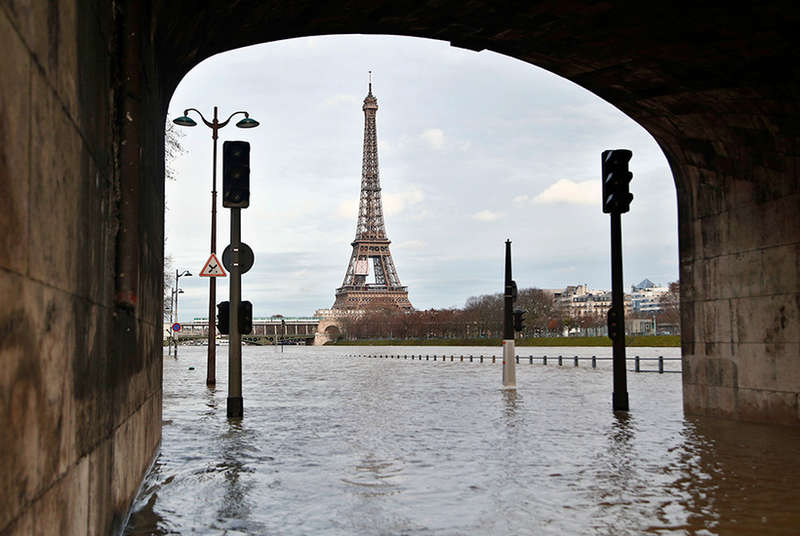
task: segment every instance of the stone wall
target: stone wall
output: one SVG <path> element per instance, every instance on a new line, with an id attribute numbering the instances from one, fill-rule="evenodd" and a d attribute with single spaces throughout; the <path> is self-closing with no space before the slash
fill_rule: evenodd
<path id="1" fill-rule="evenodd" d="M 160 441 L 161 391 L 160 269 L 163 239 L 163 182 L 156 134 L 139 155 L 149 163 L 122 172 L 120 164 L 122 133 L 119 110 L 123 48 L 116 31 L 128 22 L 106 2 L 64 2 L 3 1 L 0 5 L 0 228 L 0 413 L 0 534 L 104 534 L 121 527 L 143 475 L 152 461 Z M 147 202 L 136 210 L 137 233 L 146 246 L 138 248 L 136 262 L 145 267 L 131 286 L 139 292 L 118 300 L 121 194 L 123 184 L 134 184 Z M 163 130 L 163 119 L 150 112 L 155 131 Z"/>

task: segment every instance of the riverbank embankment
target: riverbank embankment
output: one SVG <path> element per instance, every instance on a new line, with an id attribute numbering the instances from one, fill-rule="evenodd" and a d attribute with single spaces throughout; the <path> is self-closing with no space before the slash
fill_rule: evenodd
<path id="1" fill-rule="evenodd" d="M 343 346 L 501 346 L 503 341 L 499 338 L 438 338 L 434 339 L 381 339 L 341 340 L 331 344 Z M 567 346 L 594 347 L 608 347 L 612 346 L 611 340 L 605 336 L 597 336 L 595 337 L 545 337 L 523 338 L 517 339 L 515 343 L 517 347 L 563 347 Z M 661 335 L 657 336 L 626 336 L 626 347 L 680 347 L 680 335 Z"/>

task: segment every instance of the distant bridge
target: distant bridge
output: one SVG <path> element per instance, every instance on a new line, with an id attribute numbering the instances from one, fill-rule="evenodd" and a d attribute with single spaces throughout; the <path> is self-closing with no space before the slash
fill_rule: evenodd
<path id="1" fill-rule="evenodd" d="M 267 339 L 273 342 L 285 342 L 302 340 L 307 344 L 321 345 L 330 340 L 335 340 L 339 334 L 338 327 L 332 328 L 329 320 L 313 317 L 292 317 L 272 316 L 270 317 L 257 317 L 253 319 L 253 332 L 246 337 L 253 340 L 260 339 Z M 208 329 L 208 317 L 195 317 L 192 321 L 183 323 L 180 336 L 198 336 L 207 335 Z M 322 322 L 322 331 L 318 331 Z"/>

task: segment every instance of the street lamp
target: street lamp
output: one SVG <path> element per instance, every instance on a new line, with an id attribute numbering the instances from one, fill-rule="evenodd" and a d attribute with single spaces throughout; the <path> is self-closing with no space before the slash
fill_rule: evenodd
<path id="1" fill-rule="evenodd" d="M 174 338 L 174 331 L 172 328 L 174 322 L 178 322 L 177 311 L 177 293 L 183 293 L 183 291 L 179 289 L 179 278 L 185 276 L 191 276 L 192 274 L 187 270 L 181 273 L 176 268 L 175 287 L 171 292 L 170 311 L 170 326 L 169 330 L 170 336 L 170 347 L 167 355 L 171 355 L 173 342 L 175 345 L 175 353 L 177 358 L 177 344 Z"/>
<path id="2" fill-rule="evenodd" d="M 175 357 L 177 357 L 177 342 L 174 336 L 175 331 L 172 327 L 177 320 L 177 295 L 185 292 L 177 287 L 171 291 L 171 306 L 172 304 L 170 319 L 170 337 L 171 347 L 174 346 L 175 350 Z M 173 318 L 173 313 L 174 315 L 174 321 Z"/>
<path id="3" fill-rule="evenodd" d="M 179 278 L 186 276 L 192 276 L 192 274 L 187 270 L 181 273 L 176 269 L 176 279 L 175 277 L 176 284 L 175 286 L 177 290 L 175 293 L 175 301 L 174 305 L 175 317 L 175 321 L 179 323 L 178 315 L 177 310 L 178 312 L 178 307 L 177 294 L 184 292 L 179 288 Z"/>
<path id="4" fill-rule="evenodd" d="M 212 178 L 211 241 L 211 253 L 216 254 L 216 199 L 217 195 L 216 184 L 217 158 L 217 148 L 218 130 L 226 126 L 235 115 L 243 114 L 244 118 L 237 122 L 236 126 L 240 128 L 253 128 L 259 125 L 258 121 L 251 119 L 247 111 L 237 111 L 230 115 L 225 121 L 219 122 L 218 117 L 218 107 L 213 108 L 213 120 L 209 122 L 197 108 L 189 108 L 185 110 L 183 116 L 177 118 L 172 121 L 179 126 L 192 127 L 198 124 L 188 116 L 189 112 L 196 112 L 206 126 L 212 129 L 213 151 Z M 209 284 L 208 342 L 207 373 L 207 386 L 215 386 L 215 373 L 216 327 L 215 323 L 216 311 L 216 277 L 209 277 Z"/>

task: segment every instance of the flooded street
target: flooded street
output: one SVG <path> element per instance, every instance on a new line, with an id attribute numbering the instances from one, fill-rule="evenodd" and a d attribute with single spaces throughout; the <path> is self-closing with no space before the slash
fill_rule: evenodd
<path id="1" fill-rule="evenodd" d="M 606 362 L 594 370 L 584 361 L 577 369 L 565 358 L 565 366 L 519 363 L 516 392 L 500 390 L 501 364 L 372 359 L 346 354 L 500 354 L 500 348 L 316 347 L 244 347 L 244 420 L 230 423 L 226 418 L 227 346 L 217 350 L 217 389 L 205 388 L 205 347 L 181 347 L 179 359 L 164 358 L 163 434 L 161 451 L 137 498 L 126 534 L 328 534 L 332 535 L 599 534 L 798 534 L 800 530 L 800 430 L 683 416 L 680 374 L 628 374 L 631 413 L 615 416 L 611 411 L 611 368 Z M 585 356 L 610 356 L 610 348 L 518 348 L 518 355 Z M 678 357 L 680 350 L 635 348 L 628 355 Z"/>

